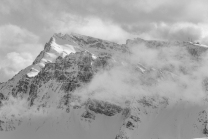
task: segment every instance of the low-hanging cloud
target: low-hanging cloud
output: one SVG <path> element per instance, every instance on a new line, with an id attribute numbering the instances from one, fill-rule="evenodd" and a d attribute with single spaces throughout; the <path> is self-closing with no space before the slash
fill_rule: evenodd
<path id="1" fill-rule="evenodd" d="M 133 38 L 134 35 L 132 35 L 128 33 L 124 30 L 117 24 L 113 23 L 109 21 L 106 21 L 96 17 L 87 17 L 83 18 L 79 16 L 75 16 L 70 14 L 64 13 L 59 17 L 54 19 L 50 19 L 55 21 L 51 23 L 51 28 L 48 30 L 52 30 L 55 32 L 70 33 L 72 32 L 93 37 L 102 39 L 112 41 L 119 43 L 125 43 L 126 39 Z M 113 33 L 108 33 L 111 32 Z"/>
<path id="2" fill-rule="evenodd" d="M 132 98 L 138 99 L 144 96 L 158 96 L 168 98 L 171 102 L 175 102 L 179 100 L 182 100 L 190 102 L 195 102 L 199 103 L 201 100 L 206 98 L 206 92 L 205 88 L 204 83 L 208 76 L 207 72 L 207 52 L 200 56 L 200 60 L 189 53 L 185 47 L 173 46 L 157 48 L 149 48 L 144 45 L 136 45 L 131 48 L 131 54 L 123 56 L 120 55 L 115 57 L 119 63 L 112 66 L 107 70 L 102 71 L 96 75 L 88 85 L 82 89 L 77 91 L 80 96 L 91 97 L 96 99 L 107 100 L 113 103 L 117 102 L 119 103 L 123 103 L 127 100 L 132 100 Z"/>
<path id="3" fill-rule="evenodd" d="M 171 25 L 168 25 L 164 23 L 158 25 L 155 27 L 155 31 L 152 34 L 155 38 L 167 40 L 187 41 L 196 41 L 201 39 L 202 35 L 202 28 L 196 25 L 188 23 L 179 23 Z"/>
<path id="4" fill-rule="evenodd" d="M 72 94 L 76 96 L 77 95 L 84 101 L 88 100 L 88 98 L 95 99 L 117 104 L 126 107 L 126 102 L 142 99 L 144 97 L 155 97 L 167 98 L 170 106 L 174 105 L 179 100 L 190 102 L 187 104 L 202 104 L 207 96 L 206 88 L 203 83 L 208 76 L 207 72 L 208 66 L 208 57 L 207 52 L 202 53 L 201 55 L 197 57 L 192 55 L 188 52 L 186 47 L 173 46 L 150 48 L 142 44 L 129 47 L 131 53 L 115 55 L 108 61 L 109 65 L 104 69 L 98 72 L 93 78 L 90 83 L 81 87 L 76 89 Z M 18 120 L 23 121 L 22 129 L 30 129 L 36 138 L 36 134 L 40 137 L 44 136 L 49 127 L 59 128 L 64 129 L 68 126 L 74 126 L 68 121 L 73 121 L 75 117 L 81 118 L 78 116 L 70 116 L 63 110 L 57 107 L 63 95 L 60 91 L 59 93 L 52 91 L 47 92 L 44 91 L 39 93 L 35 103 L 31 108 L 26 98 L 19 98 L 21 97 L 14 98 L 11 96 L 6 100 L 2 102 L 0 114 L 0 120 L 9 120 L 4 117 L 15 118 Z M 62 138 L 67 138 L 69 134 L 61 134 Z M 20 137 L 21 130 L 17 129 L 18 137 Z M 36 131 L 44 131 L 41 134 Z M 12 134 L 6 134 L 16 138 Z M 22 138 L 27 138 L 25 134 Z M 49 130 L 54 132 L 53 128 Z M 82 122 L 78 120 L 79 123 L 83 124 Z M 46 104 L 43 108 L 42 104 Z M 168 107 L 170 110 L 172 107 Z M 52 138 L 57 138 L 53 136 Z"/>

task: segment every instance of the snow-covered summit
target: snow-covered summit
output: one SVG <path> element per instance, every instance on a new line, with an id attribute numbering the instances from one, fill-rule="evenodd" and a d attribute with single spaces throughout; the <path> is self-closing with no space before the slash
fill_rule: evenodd
<path id="1" fill-rule="evenodd" d="M 167 78 L 173 79 L 175 83 L 179 78 L 171 72 L 175 70 L 173 66 L 167 67 L 161 69 L 149 67 L 140 63 L 134 63 L 118 60 L 114 56 L 114 54 L 126 55 L 130 56 L 129 50 L 134 45 L 145 44 L 149 48 L 169 47 L 171 45 L 175 45 L 186 48 L 191 55 L 197 56 L 204 52 L 207 48 L 186 42 L 170 42 L 151 40 L 144 40 L 140 38 L 132 40 L 128 40 L 126 44 L 119 44 L 87 36 L 72 33 L 70 34 L 54 34 L 45 46 L 43 51 L 38 55 L 33 64 L 19 72 L 17 75 L 7 82 L 0 84 L 0 129 L 2 132 L 0 138 L 19 138 L 24 139 L 32 137 L 35 139 L 50 138 L 54 139 L 61 138 L 65 139 L 69 138 L 78 139 L 135 139 L 139 138 L 150 139 L 181 139 L 200 138 L 208 136 L 208 118 L 207 114 L 208 112 L 206 99 L 203 106 L 193 104 L 190 106 L 189 102 L 177 101 L 176 105 L 170 106 L 170 100 L 166 97 L 162 97 L 159 95 L 142 95 L 138 97 L 132 96 L 126 99 L 125 95 L 121 97 L 125 100 L 122 104 L 114 98 L 119 98 L 119 94 L 113 94 L 113 101 L 108 100 L 101 93 L 100 97 L 93 97 L 104 90 L 102 86 L 96 90 L 90 91 L 90 86 L 94 78 L 98 79 L 95 85 L 101 80 L 98 75 L 103 73 L 106 80 L 103 84 L 107 89 L 111 87 L 123 93 L 124 86 L 112 85 L 114 81 L 123 82 L 129 85 L 136 87 L 140 85 L 143 87 L 151 87 Z M 116 72 L 110 73 L 107 71 L 111 71 L 112 63 L 121 66 Z M 144 49 L 138 53 L 144 56 L 144 60 L 149 59 L 150 55 L 143 54 Z M 132 73 L 123 72 L 124 76 L 119 74 L 123 67 Z M 180 66 L 181 74 L 187 74 L 186 69 Z M 123 80 L 120 76 L 128 77 L 133 76 L 130 80 Z M 111 96 L 114 90 L 111 93 L 108 89 L 107 95 Z M 128 88 L 131 90 L 124 93 L 130 94 L 133 88 Z M 108 76 L 113 77 L 118 77 L 118 79 L 111 78 L 107 78 Z M 186 85 L 182 84 L 180 87 L 184 89 Z M 137 61 L 137 57 L 133 60 Z M 26 134 L 18 134 L 23 132 Z"/>
<path id="2" fill-rule="evenodd" d="M 80 51 L 80 47 L 72 40 L 68 39 L 69 38 L 64 39 L 64 36 L 62 36 L 58 34 L 54 34 L 53 36 L 47 44 L 46 44 L 44 49 L 40 54 L 35 60 L 32 67 L 31 66 L 31 71 L 28 73 L 26 74 L 30 77 L 33 77 L 37 75 L 44 66 L 45 68 L 45 64 L 48 63 L 54 63 L 56 59 L 56 58 L 60 56 L 64 58 L 67 55 L 71 53 L 74 53 Z"/>
<path id="3" fill-rule="evenodd" d="M 44 50 L 39 54 L 33 63 L 33 65 L 31 68 L 30 72 L 26 73 L 29 77 L 33 77 L 37 75 L 45 65 L 47 63 L 53 63 L 56 59 L 56 58 L 60 56 L 64 58 L 65 56 L 71 54 L 69 53 L 73 53 L 83 51 L 87 51 L 93 54 L 94 58 L 98 55 L 101 54 L 108 53 L 112 54 L 122 50 L 122 51 L 126 51 L 125 47 L 112 42 L 106 41 L 99 39 L 73 33 L 64 35 L 60 33 L 58 34 L 54 34 L 53 36 L 48 43 L 46 43 Z"/>

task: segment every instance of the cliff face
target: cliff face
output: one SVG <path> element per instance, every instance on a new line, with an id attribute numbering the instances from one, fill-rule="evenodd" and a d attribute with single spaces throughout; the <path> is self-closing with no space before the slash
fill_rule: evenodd
<path id="1" fill-rule="evenodd" d="M 100 138 L 109 139 L 113 138 L 118 139 L 155 138 L 189 138 L 200 137 L 208 135 L 207 127 L 207 104 L 200 106 L 196 105 L 189 107 L 189 102 L 179 101 L 173 106 L 169 106 L 169 99 L 163 96 L 153 95 L 145 95 L 138 97 L 132 97 L 132 99 L 126 99 L 124 103 L 114 102 L 103 99 L 97 99 L 93 94 L 83 97 L 79 94 L 79 90 L 86 91 L 85 86 L 88 86 L 97 73 L 108 70 L 113 66 L 112 63 L 122 63 L 122 60 L 116 61 L 114 55 L 131 55 L 130 46 L 137 44 L 144 44 L 153 49 L 160 47 L 166 47 L 170 45 L 179 45 L 186 48 L 191 55 L 197 59 L 207 48 L 199 46 L 186 42 L 174 42 L 170 43 L 155 41 L 147 41 L 140 39 L 128 40 L 126 44 L 119 45 L 115 43 L 77 34 L 64 35 L 60 34 L 55 34 L 45 46 L 43 51 L 38 55 L 33 64 L 20 72 L 7 82 L 0 84 L 0 100 L 1 104 L 0 123 L 0 128 L 3 137 L 11 138 L 15 136 L 21 138 L 25 138 L 30 135 L 18 135 L 18 131 L 24 131 L 31 128 L 31 133 L 33 130 L 44 135 L 40 137 L 34 134 L 34 138 L 45 138 L 45 129 L 51 130 L 51 138 L 58 138 L 58 135 L 63 138 Z M 167 76 L 172 75 L 171 71 L 164 69 L 150 69 L 138 63 L 137 65 L 133 65 L 134 69 L 139 73 L 142 83 L 150 85 L 155 84 Z M 154 74 L 157 78 L 148 77 Z"/>

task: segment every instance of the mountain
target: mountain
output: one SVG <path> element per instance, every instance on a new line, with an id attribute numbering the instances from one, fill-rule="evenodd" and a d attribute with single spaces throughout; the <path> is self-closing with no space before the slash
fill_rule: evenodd
<path id="1" fill-rule="evenodd" d="M 190 42 L 181 42 L 177 41 L 171 42 L 137 39 L 131 40 L 127 40 L 125 44 L 119 44 L 87 36 L 71 33 L 73 34 L 54 34 L 34 61 L 30 66 L 22 70 L 8 81 L 0 84 L 0 137 L 7 139 L 15 138 L 28 139 L 45 139 L 50 138 L 55 139 L 59 138 L 86 139 L 136 139 L 140 138 L 147 139 L 181 139 L 200 138 L 208 136 L 207 123 L 207 83 L 208 79 L 206 73 L 206 55 L 207 47 L 203 45 L 197 44 Z"/>

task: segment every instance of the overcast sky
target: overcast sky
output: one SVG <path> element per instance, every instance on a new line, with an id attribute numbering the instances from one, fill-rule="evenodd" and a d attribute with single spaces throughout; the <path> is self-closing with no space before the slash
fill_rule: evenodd
<path id="1" fill-rule="evenodd" d="M 121 43 L 125 43 L 126 39 L 130 38 L 139 37 L 146 39 L 173 40 L 186 40 L 191 39 L 208 45 L 208 0 L 0 0 L 0 82 L 8 80 L 10 78 L 19 71 L 32 63 L 35 58 L 43 48 L 45 43 L 47 42 L 54 33 L 68 33 L 73 32 Z"/>

